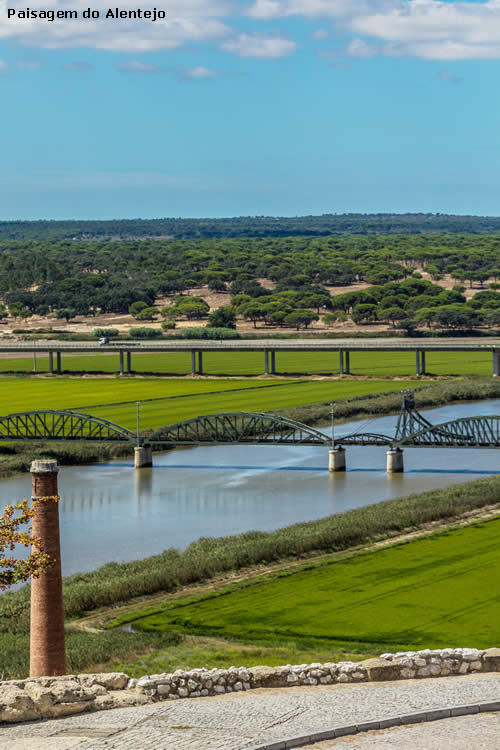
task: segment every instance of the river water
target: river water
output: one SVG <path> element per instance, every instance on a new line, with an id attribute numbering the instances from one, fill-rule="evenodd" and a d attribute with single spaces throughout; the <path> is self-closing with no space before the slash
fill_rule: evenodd
<path id="1" fill-rule="evenodd" d="M 271 530 L 297 522 L 311 520 L 384 500 L 470 480 L 499 472 L 499 451 L 483 449 L 405 449 L 405 474 L 387 476 L 385 447 L 347 447 L 347 473 L 331 475 L 328 471 L 328 449 L 324 447 L 292 446 L 208 446 L 175 450 L 154 456 L 154 468 L 135 471 L 131 461 L 116 461 L 107 464 L 61 469 L 59 476 L 61 534 L 63 575 L 92 570 L 107 562 L 138 559 L 158 553 L 169 547 L 185 548 L 189 543 L 203 536 L 223 536 L 251 530 Z M 500 399 L 425 411 L 426 417 L 435 424 L 464 416 L 499 414 Z M 0 481 L 0 511 L 8 504 L 30 496 L 31 476 L 27 474 Z M 337 435 L 360 431 L 393 434 L 397 416 L 355 421 L 338 426 Z"/>

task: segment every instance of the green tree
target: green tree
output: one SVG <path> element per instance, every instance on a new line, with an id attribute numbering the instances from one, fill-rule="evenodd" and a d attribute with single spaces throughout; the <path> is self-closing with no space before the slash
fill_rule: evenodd
<path id="1" fill-rule="evenodd" d="M 137 317 L 138 314 L 143 310 L 147 308 L 148 308 L 148 304 L 146 302 L 142 301 L 136 301 L 131 304 L 128 309 L 130 315 Z"/>
<path id="2" fill-rule="evenodd" d="M 207 324 L 210 327 L 227 328 L 236 329 L 236 312 L 234 308 L 228 305 L 229 306 L 222 306 L 213 311 L 209 314 Z"/>
<path id="3" fill-rule="evenodd" d="M 151 321 L 155 319 L 159 313 L 158 309 L 154 307 L 147 307 L 142 309 L 138 314 L 137 312 L 136 319 L 139 321 Z"/>
<path id="4" fill-rule="evenodd" d="M 358 304 L 353 308 L 352 313 L 352 320 L 358 325 L 366 323 L 373 322 L 377 320 L 377 305 L 371 304 Z"/>
<path id="5" fill-rule="evenodd" d="M 314 321 L 319 320 L 319 315 L 316 313 L 308 309 L 299 309 L 287 314 L 284 320 L 285 325 L 290 326 L 294 326 L 298 331 L 302 325 L 305 329 Z"/>

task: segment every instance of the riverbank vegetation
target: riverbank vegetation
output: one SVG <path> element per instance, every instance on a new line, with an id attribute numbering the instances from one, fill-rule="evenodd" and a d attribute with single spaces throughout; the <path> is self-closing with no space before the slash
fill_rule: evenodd
<path id="1" fill-rule="evenodd" d="M 66 617 L 70 620 L 98 610 L 160 592 L 171 592 L 224 575 L 259 566 L 260 575 L 273 563 L 313 558 L 318 555 L 347 551 L 439 522 L 449 522 L 487 506 L 497 506 L 500 492 L 500 477 L 493 477 L 361 508 L 308 523 L 301 523 L 272 532 L 250 532 L 236 536 L 216 539 L 200 539 L 183 551 L 171 549 L 145 560 L 126 563 L 111 563 L 95 571 L 74 575 L 63 580 Z M 29 586 L 0 596 L 0 648 L 2 669 L 6 677 L 22 676 L 26 674 L 29 621 Z M 164 648 L 158 640 L 147 642 L 146 638 L 169 638 L 170 634 L 129 633 L 113 630 L 115 642 L 108 642 L 100 633 L 71 633 L 68 643 L 70 670 L 84 669 L 98 662 L 105 661 L 104 653 L 116 659 L 122 655 Z M 129 615 L 123 621 L 136 618 Z"/>

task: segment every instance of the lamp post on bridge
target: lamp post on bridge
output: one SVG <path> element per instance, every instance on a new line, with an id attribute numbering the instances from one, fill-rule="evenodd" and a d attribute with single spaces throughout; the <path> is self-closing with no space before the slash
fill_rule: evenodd
<path id="1" fill-rule="evenodd" d="M 135 469 L 148 468 L 152 467 L 152 445 L 141 445 L 139 420 L 140 402 L 136 402 L 136 445 L 134 449 L 134 465 Z"/>

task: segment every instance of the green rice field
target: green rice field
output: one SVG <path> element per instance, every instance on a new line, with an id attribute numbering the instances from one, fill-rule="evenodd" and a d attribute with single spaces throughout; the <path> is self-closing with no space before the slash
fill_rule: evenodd
<path id="1" fill-rule="evenodd" d="M 380 550 L 360 554 L 273 578 L 255 580 L 251 583 L 192 600 L 174 601 L 141 618 L 141 611 L 135 612 L 134 629 L 157 631 L 175 631 L 242 641 L 275 644 L 291 643 L 329 645 L 333 648 L 376 648 L 380 650 L 427 647 L 432 648 L 470 646 L 485 648 L 497 645 L 500 639 L 500 598 L 497 585 L 500 574 L 500 557 L 499 552 L 500 522 L 498 518 Z"/>
<path id="2" fill-rule="evenodd" d="M 136 423 L 136 402 L 140 400 L 140 419 L 141 429 L 153 428 L 202 415 L 230 411 L 263 411 L 331 400 L 337 400 L 404 389 L 418 384 L 411 381 L 371 380 L 316 381 L 258 380 L 181 380 L 88 378 L 84 379 L 62 378 L 49 379 L 4 377 L 0 379 L 0 415 L 39 409 L 68 409 L 95 414 L 127 427 L 134 427 Z"/>
<path id="3" fill-rule="evenodd" d="M 380 377 L 393 376 L 410 376 L 415 374 L 415 352 L 351 352 L 351 371 L 353 375 Z M 486 352 L 426 352 L 426 368 L 428 373 L 436 375 L 492 375 L 491 353 Z M 252 376 L 264 373 L 264 356 L 262 352 L 206 352 L 203 356 L 203 369 L 205 375 L 232 375 Z M 276 369 L 278 374 L 339 374 L 339 352 L 276 352 Z M 132 367 L 135 372 L 168 375 L 185 375 L 191 373 L 191 353 L 132 353 Z M 62 367 L 65 372 L 117 373 L 119 369 L 119 355 L 91 354 L 75 355 L 62 353 Z M 10 372 L 29 373 L 33 371 L 33 357 L 0 359 L 0 372 Z M 39 355 L 36 360 L 37 372 L 48 373 L 48 357 Z"/>

